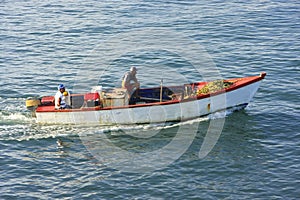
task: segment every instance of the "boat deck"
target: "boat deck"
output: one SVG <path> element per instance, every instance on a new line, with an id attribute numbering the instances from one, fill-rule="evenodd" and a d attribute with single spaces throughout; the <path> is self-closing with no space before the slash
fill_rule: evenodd
<path id="1" fill-rule="evenodd" d="M 101 99 L 98 94 L 94 93 L 78 94 L 71 94 L 71 109 L 64 109 L 56 110 L 54 104 L 54 96 L 49 96 L 41 98 L 41 105 L 37 107 L 36 112 L 62 112 L 85 111 L 105 110 L 112 109 L 116 109 L 132 107 L 132 108 L 137 107 L 145 106 L 170 104 L 188 101 L 193 101 L 191 100 L 206 98 L 210 96 L 217 95 L 221 93 L 228 92 L 253 83 L 259 81 L 265 77 L 266 73 L 261 73 L 260 76 L 255 76 L 240 78 L 235 78 L 231 79 L 215 81 L 211 82 L 200 82 L 188 84 L 177 86 L 149 88 L 142 88 L 134 92 L 128 99 L 128 96 L 124 95 L 124 98 L 119 97 L 115 99 L 109 99 L 104 97 Z M 223 83 L 219 88 L 215 89 L 215 85 L 220 83 L 220 81 Z M 215 83 L 214 87 L 208 87 L 210 83 Z"/>

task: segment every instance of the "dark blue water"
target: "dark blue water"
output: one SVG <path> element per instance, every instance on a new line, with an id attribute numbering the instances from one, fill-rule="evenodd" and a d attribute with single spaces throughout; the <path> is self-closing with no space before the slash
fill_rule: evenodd
<path id="1" fill-rule="evenodd" d="M 241 1 L 82 1 L 37 1 L 2 1 L 0 7 L 0 136 L 0 199 L 47 199 L 51 198 L 74 199 L 258 199 L 296 199 L 300 197 L 300 137 L 299 128 L 300 106 L 299 80 L 300 64 L 300 4 L 297 0 L 285 1 L 254 0 L 245 2 Z M 83 90 L 92 85 L 117 86 L 123 73 L 132 65 L 139 67 L 138 76 L 142 86 L 158 86 L 162 77 L 166 84 L 180 83 L 219 77 L 225 78 L 254 75 L 264 71 L 268 74 L 250 105 L 244 110 L 236 112 L 227 111 L 221 135 L 207 156 L 199 158 L 199 151 L 210 125 L 224 119 L 220 113 L 186 123 L 172 124 L 153 124 L 142 126 L 131 126 L 93 127 L 74 125 L 37 125 L 26 109 L 24 102 L 27 97 L 54 94 L 58 83 L 64 83 L 71 91 Z M 87 140 L 85 135 L 104 136 L 120 148 L 136 155 L 161 149 L 175 139 L 179 130 L 193 138 L 191 145 L 177 158 L 169 164 L 156 170 L 135 173 L 122 170 L 111 165 L 111 160 L 103 160 L 86 146 L 103 150 L 97 144 Z M 149 134 L 147 138 L 133 137 L 143 133 Z"/>

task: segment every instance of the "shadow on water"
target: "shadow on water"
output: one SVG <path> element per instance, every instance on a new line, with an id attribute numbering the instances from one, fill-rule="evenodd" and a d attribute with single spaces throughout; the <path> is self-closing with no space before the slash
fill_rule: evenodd
<path id="1" fill-rule="evenodd" d="M 236 111 L 226 116 L 225 123 L 222 132 L 215 145 L 207 155 L 200 159 L 198 153 L 204 140 L 207 135 L 207 130 L 209 125 L 209 121 L 204 121 L 200 123 L 198 129 L 197 134 L 192 144 L 189 149 L 175 165 L 192 165 L 192 166 L 196 165 L 201 168 L 205 169 L 207 164 L 211 162 L 218 162 L 226 168 L 227 164 L 229 166 L 234 165 L 238 163 L 242 165 L 245 164 L 244 168 L 250 161 L 259 165 L 263 162 L 263 158 L 257 155 L 264 154 L 264 150 L 259 141 L 265 137 L 263 131 L 258 128 L 254 116 L 248 115 L 246 110 L 239 110 L 241 111 Z M 217 120 L 215 119 L 209 119 L 212 120 Z"/>

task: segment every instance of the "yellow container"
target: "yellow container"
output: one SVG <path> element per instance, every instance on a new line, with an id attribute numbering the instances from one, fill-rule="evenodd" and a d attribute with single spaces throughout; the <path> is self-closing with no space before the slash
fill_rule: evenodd
<path id="1" fill-rule="evenodd" d="M 38 98 L 33 98 L 35 97 L 31 98 L 28 98 L 25 103 L 27 108 L 30 109 L 34 108 L 32 107 L 36 107 L 40 105 L 41 105 L 41 100 Z"/>

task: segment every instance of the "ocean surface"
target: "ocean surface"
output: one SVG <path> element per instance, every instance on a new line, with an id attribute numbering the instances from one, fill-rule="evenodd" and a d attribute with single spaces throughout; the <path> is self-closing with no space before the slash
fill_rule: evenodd
<path id="1" fill-rule="evenodd" d="M 300 79 L 300 4 L 298 0 L 205 1 L 201 0 L 181 1 L 163 1 L 159 0 L 127 1 L 52 1 L 4 1 L 0 5 L 0 199 L 300 199 L 300 193 Z M 141 86 L 158 86 L 163 78 L 164 84 L 175 84 L 219 78 L 239 77 L 257 75 L 261 72 L 267 73 L 256 95 L 246 109 L 238 111 L 230 110 L 190 121 L 173 124 L 158 124 L 121 126 L 37 125 L 25 105 L 26 98 L 34 96 L 55 95 L 58 84 L 64 83 L 71 92 L 88 91 L 92 85 L 101 85 L 105 88 L 118 87 L 122 76 L 132 66 L 136 66 Z M 218 126 L 222 133 L 215 137 L 215 144 L 206 156 L 198 156 L 211 124 L 224 120 L 224 126 Z M 126 170 L 116 164 L 120 160 L 140 159 L 152 152 L 156 162 L 147 162 L 148 168 L 126 164 Z M 175 156 L 170 148 L 168 153 L 169 163 L 157 152 L 174 141 L 179 132 L 184 138 L 176 143 L 175 148 L 184 150 Z M 132 152 L 133 158 L 112 154 L 104 159 L 110 149 L 100 142 L 103 138 L 126 152 Z M 182 148 L 188 139 L 192 139 L 187 147 Z"/>

